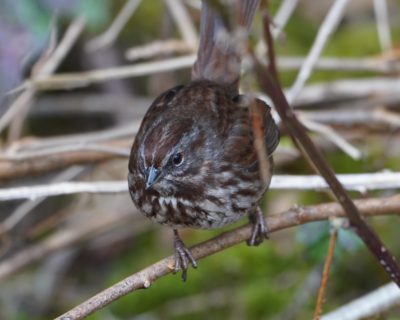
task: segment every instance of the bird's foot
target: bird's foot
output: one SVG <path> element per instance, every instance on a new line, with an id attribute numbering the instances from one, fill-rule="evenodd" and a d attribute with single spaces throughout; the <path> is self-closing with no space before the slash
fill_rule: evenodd
<path id="1" fill-rule="evenodd" d="M 189 261 L 193 268 L 197 268 L 197 263 L 189 249 L 188 250 L 179 236 L 177 230 L 174 230 L 174 251 L 175 261 L 174 274 L 178 272 L 180 268 L 181 270 L 182 268 L 182 279 L 185 283 L 187 276 L 188 263 Z"/>
<path id="2" fill-rule="evenodd" d="M 268 229 L 265 218 L 262 211 L 261 211 L 260 207 L 257 206 L 257 208 L 249 213 L 249 219 L 253 226 L 252 231 L 251 237 L 247 240 L 247 244 L 250 246 L 257 246 L 263 242 L 264 240 L 269 238 L 268 233 Z"/>

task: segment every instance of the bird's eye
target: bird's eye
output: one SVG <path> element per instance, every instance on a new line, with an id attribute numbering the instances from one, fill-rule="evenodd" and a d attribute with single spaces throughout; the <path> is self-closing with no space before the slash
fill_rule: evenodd
<path id="1" fill-rule="evenodd" d="M 182 153 L 178 152 L 179 153 L 174 154 L 172 160 L 173 164 L 176 166 L 178 166 L 182 164 L 183 162 L 183 157 Z"/>

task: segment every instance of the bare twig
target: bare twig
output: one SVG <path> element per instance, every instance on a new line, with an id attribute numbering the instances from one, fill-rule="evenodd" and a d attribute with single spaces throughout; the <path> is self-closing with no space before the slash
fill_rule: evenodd
<path id="1" fill-rule="evenodd" d="M 371 125 L 384 124 L 382 128 L 384 132 L 389 133 L 387 125 L 394 128 L 400 127 L 400 117 L 398 113 L 390 111 L 384 108 L 371 109 L 366 106 L 360 110 L 360 108 L 357 108 L 356 102 L 351 104 L 355 106 L 353 110 L 342 109 L 338 110 L 327 110 L 299 111 L 298 113 L 300 117 L 304 116 L 308 119 L 319 122 L 339 126 L 347 126 L 355 124 L 369 128 Z M 383 105 L 377 103 L 376 106 Z"/>
<path id="2" fill-rule="evenodd" d="M 307 57 L 299 72 L 295 81 L 290 90 L 286 96 L 289 104 L 292 104 L 302 89 L 311 74 L 316 62 L 321 54 L 324 47 L 333 32 L 336 28 L 344 12 L 344 10 L 349 0 L 335 0 L 335 1 L 328 13 L 319 30 L 315 40 Z"/>
<path id="3" fill-rule="evenodd" d="M 127 0 L 126 2 L 117 15 L 113 21 L 110 26 L 105 32 L 89 41 L 86 46 L 86 50 L 89 52 L 93 52 L 99 49 L 112 45 L 116 40 L 118 36 L 122 30 L 141 2 L 141 0 Z"/>
<path id="4" fill-rule="evenodd" d="M 324 302 L 325 296 L 325 291 L 327 286 L 329 274 L 330 267 L 332 262 L 334 251 L 337 239 L 337 232 L 338 232 L 337 228 L 333 227 L 331 231 L 330 239 L 329 243 L 328 250 L 324 266 L 319 290 L 317 300 L 316 307 L 314 315 L 313 320 L 319 320 L 322 312 L 322 307 Z"/>
<path id="5" fill-rule="evenodd" d="M 85 149 L 85 151 L 71 151 L 75 148 L 70 145 L 65 148 L 64 152 L 49 154 L 45 156 L 28 158 L 35 155 L 35 152 L 28 157 L 27 160 L 15 161 L 0 161 L 0 180 L 2 181 L 19 177 L 30 176 L 35 175 L 54 170 L 67 167 L 71 165 L 87 163 L 92 163 L 107 160 L 119 156 L 126 157 L 125 152 L 119 152 L 117 156 L 115 152 L 109 153 L 110 149 L 104 150 L 104 148 L 96 148 L 96 151 Z M 132 142 L 131 139 L 127 140 L 108 141 L 106 148 L 109 146 L 120 149 L 121 148 L 129 148 Z M 54 150 L 62 151 L 58 147 L 54 147 Z"/>
<path id="6" fill-rule="evenodd" d="M 59 74 L 43 79 L 32 79 L 28 81 L 27 85 L 32 85 L 39 90 L 47 90 L 68 89 L 88 86 L 89 85 L 107 80 L 120 79 L 140 76 L 175 70 L 192 67 L 196 57 L 194 54 L 176 58 L 166 59 L 158 61 L 144 63 L 106 69 L 82 72 Z"/>
<path id="7" fill-rule="evenodd" d="M 338 99 L 343 98 L 347 98 L 345 99 L 368 97 L 373 98 L 374 96 L 378 97 L 395 97 L 397 101 L 399 96 L 398 91 L 400 84 L 400 78 L 398 77 L 391 78 L 387 77 L 372 77 L 374 78 L 358 79 L 343 79 L 336 81 L 311 85 L 304 88 L 296 101 L 296 104 L 303 103 L 313 103 L 328 100 L 332 98 Z"/>
<path id="8" fill-rule="evenodd" d="M 382 51 L 386 51 L 392 49 L 391 35 L 390 26 L 388 15 L 387 0 L 373 0 L 375 14 L 378 34 L 380 45 Z"/>
<path id="9" fill-rule="evenodd" d="M 372 117 L 378 120 L 380 120 L 389 124 L 392 126 L 399 127 L 400 125 L 400 116 L 398 113 L 392 112 L 388 110 L 381 108 L 378 109 L 373 111 L 372 113 Z"/>
<path id="10" fill-rule="evenodd" d="M 125 58 L 131 61 L 135 60 L 151 58 L 161 55 L 166 55 L 174 53 L 194 53 L 194 48 L 189 45 L 185 42 L 181 40 L 170 39 L 168 40 L 164 40 L 152 42 L 148 44 L 142 46 L 138 46 L 128 49 L 125 54 Z"/>
<path id="11" fill-rule="evenodd" d="M 24 249 L 13 256 L 1 262 L 0 263 L 0 280 L 5 278 L 32 263 L 38 261 L 48 255 L 59 250 L 81 243 L 110 229 L 118 226 L 125 225 L 133 219 L 132 210 L 120 210 L 112 214 L 102 215 L 101 219 L 96 212 L 96 218 L 91 219 L 90 223 L 75 225 L 69 228 L 65 228 L 51 235 L 41 242 L 37 244 L 25 247 Z M 134 228 L 141 225 L 139 224 L 131 223 Z"/>
<path id="12" fill-rule="evenodd" d="M 76 134 L 71 134 L 62 136 L 34 139 L 27 142 L 19 142 L 9 147 L 9 148 L 6 152 L 7 155 L 20 155 L 23 157 L 35 156 L 33 154 L 29 154 L 29 152 L 33 152 L 53 149 L 54 150 L 60 147 L 72 146 L 78 141 L 84 144 L 104 143 L 117 145 L 121 142 L 126 141 L 122 138 L 130 137 L 130 143 L 132 143 L 131 139 L 137 132 L 140 126 L 140 120 L 135 120 L 127 124 L 99 131 Z M 72 147 L 71 151 L 75 149 Z M 5 154 L 4 157 L 8 157 Z"/>
<path id="13" fill-rule="evenodd" d="M 334 130 L 327 126 L 308 119 L 307 117 L 303 116 L 299 116 L 300 121 L 301 120 L 302 124 L 310 130 L 321 134 L 333 143 L 353 159 L 357 160 L 361 158 L 361 152 L 355 147 L 348 142 Z"/>
<path id="14" fill-rule="evenodd" d="M 309 161 L 314 170 L 324 177 L 336 199 L 341 205 L 347 214 L 352 227 L 381 265 L 389 277 L 400 287 L 400 267 L 395 258 L 382 242 L 378 236 L 361 217 L 356 207 L 347 192 L 337 178 L 332 168 L 325 159 L 321 151 L 315 145 L 296 116 L 289 104 L 279 84 L 273 76 L 254 58 L 254 68 L 260 84 L 265 92 L 270 95 L 278 113 L 294 143 L 300 146 L 300 149 Z M 266 35 L 270 33 L 269 25 L 264 23 L 264 31 Z M 269 50 L 269 60 L 274 61 L 273 50 Z M 337 0 L 336 4 L 341 3 L 346 4 L 341 0 Z"/>
<path id="15" fill-rule="evenodd" d="M 181 0 L 164 0 L 178 28 L 180 33 L 187 44 L 191 47 L 195 49 L 198 44 L 198 39 L 196 29 L 193 24 L 192 20 L 189 15 L 186 9 Z"/>
<path id="16" fill-rule="evenodd" d="M 86 21 L 81 17 L 77 17 L 70 25 L 60 43 L 46 62 L 41 65 L 40 69 L 35 73 L 34 80 L 46 79 L 50 74 L 54 72 L 76 41 L 83 29 Z M 0 119 L 0 133 L 9 124 L 12 119 L 26 108 L 28 108 L 29 104 L 36 94 L 36 88 L 28 87 L 26 91 L 22 93 L 8 109 Z"/>
<path id="17" fill-rule="evenodd" d="M 52 55 L 57 45 L 57 34 L 56 19 L 57 18 L 53 17 L 50 26 L 50 32 L 48 44 L 46 49 L 32 67 L 32 77 L 40 76 L 41 72 L 47 71 L 43 69 L 52 61 Z M 15 117 L 10 121 L 9 128 L 7 134 L 7 144 L 11 144 L 21 136 L 22 131 L 23 127 L 28 111 L 29 107 L 32 101 L 27 100 L 25 106 L 21 106 L 20 109 L 16 108 L 16 109 L 20 110 L 17 117 Z M 31 99 L 33 100 L 34 96 L 32 94 Z"/>
<path id="18" fill-rule="evenodd" d="M 348 58 L 326 57 L 322 57 L 317 61 L 316 61 L 313 69 L 343 72 L 343 71 L 360 72 L 370 71 L 373 72 L 387 73 L 391 74 L 400 72 L 400 62 L 392 59 L 374 58 L 375 57 L 367 58 Z M 295 70 L 300 68 L 305 62 L 305 58 L 300 56 L 287 56 L 283 57 L 278 57 L 277 60 L 278 67 L 283 70 Z"/>
<path id="19" fill-rule="evenodd" d="M 185 56 L 123 66 L 83 72 L 67 73 L 60 73 L 49 77 L 45 79 L 37 79 L 29 80 L 20 88 L 25 88 L 31 86 L 37 86 L 37 90 L 51 90 L 66 89 L 84 87 L 94 83 L 98 83 L 110 80 L 134 77 L 187 68 L 190 68 L 195 60 L 195 54 L 185 55 Z M 357 97 L 375 92 L 391 92 L 397 89 L 399 80 L 398 78 L 377 78 L 375 77 L 371 79 L 341 80 L 333 82 L 307 86 L 300 95 L 298 99 L 305 100 L 310 94 L 310 90 L 315 91 L 320 95 L 337 95 L 341 93 Z M 360 65 L 355 65 L 353 61 L 344 60 L 342 66 L 336 68 L 336 64 L 340 64 L 340 59 L 334 60 L 329 60 L 322 59 L 320 64 L 315 66 L 330 70 L 334 69 L 339 71 L 344 70 L 377 71 L 391 73 L 400 71 L 399 65 L 396 61 L 378 62 L 373 66 L 373 60 L 359 60 Z M 288 58 L 289 62 L 284 59 L 282 63 L 287 64 L 289 69 L 299 65 L 299 61 L 291 61 L 292 58 Z"/>
<path id="20" fill-rule="evenodd" d="M 283 30 L 290 18 L 298 4 L 299 0 L 283 0 L 276 14 L 273 19 L 273 23 L 271 32 L 274 39 L 278 37 L 283 31 Z M 260 41 L 257 45 L 256 50 L 258 56 L 264 58 L 267 51 L 267 47 L 265 41 Z"/>
<path id="21" fill-rule="evenodd" d="M 30 212 L 42 202 L 47 198 L 39 198 L 33 201 L 27 201 L 18 206 L 16 210 L 3 221 L 0 224 L 0 238 L 4 232 L 8 232 L 12 229 Z M 51 182 L 56 183 L 62 181 L 70 180 L 74 178 L 84 171 L 84 167 L 71 167 L 62 172 L 54 177 Z"/>
<path id="22" fill-rule="evenodd" d="M 59 320 L 64 320 L 69 319 L 74 320 L 81 319 L 121 297 L 135 290 L 147 288 L 158 279 L 172 272 L 174 264 L 174 256 L 169 256 L 128 277 L 96 295 L 64 314 L 58 317 Z M 267 218 L 267 222 L 270 232 L 274 232 L 282 229 L 291 227 L 308 222 L 327 219 L 336 216 L 345 216 L 341 207 L 336 203 L 331 203 L 313 206 L 293 209 Z M 251 225 L 246 225 L 224 233 L 214 238 L 195 246 L 190 249 L 195 259 L 198 260 L 225 249 L 248 239 L 251 233 Z M 400 196 L 398 195 L 390 198 L 370 199 L 355 201 L 360 211 L 367 216 L 383 214 L 391 214 L 400 212 Z"/>
<path id="23" fill-rule="evenodd" d="M 5 201 L 21 199 L 36 199 L 42 197 L 46 197 L 80 193 L 126 193 L 128 189 L 126 181 L 99 181 L 97 182 L 66 182 L 54 184 L 36 185 L 0 189 L 0 201 Z M 380 173 L 356 174 L 340 174 L 336 176 L 346 189 L 351 190 L 358 191 L 363 193 L 369 190 L 390 190 L 400 188 L 400 172 L 382 172 Z M 328 185 L 322 177 L 318 175 L 273 175 L 271 182 L 270 189 L 283 190 L 320 190 L 328 188 Z"/>
<path id="24" fill-rule="evenodd" d="M 316 147 L 291 109 L 280 87 L 271 79 L 269 75 L 262 73 L 262 77 L 259 78 L 265 90 L 271 93 L 271 97 L 278 112 L 293 140 L 298 142 L 306 151 L 307 155 L 317 170 L 325 179 L 338 201 L 343 207 L 348 215 L 351 223 L 357 233 L 375 256 L 378 261 L 382 264 L 383 260 L 385 264 L 384 269 L 393 280 L 400 285 L 400 270 L 395 258 L 388 250 L 373 231 L 361 218 L 354 204 L 337 178 L 331 167 L 326 161 L 320 150 Z M 262 70 L 260 65 L 257 66 L 258 71 Z"/>
<path id="25" fill-rule="evenodd" d="M 284 27 L 287 23 L 292 15 L 298 4 L 299 0 L 285 0 L 283 1 L 282 1 L 280 6 L 274 18 L 274 24 L 276 27 L 271 31 L 273 38 L 277 38 L 279 34 L 280 33 L 281 33 Z"/>
<path id="26" fill-rule="evenodd" d="M 400 291 L 395 283 L 391 282 L 349 303 L 321 317 L 321 320 L 358 320 L 370 318 L 373 318 L 382 313 L 384 313 L 396 306 L 400 305 Z"/>
<path id="27" fill-rule="evenodd" d="M 120 156 L 129 157 L 129 148 L 118 147 L 110 145 L 102 144 L 80 142 L 76 144 L 68 144 L 32 151 L 26 151 L 24 152 L 0 154 L 0 162 L 6 160 L 11 161 L 15 161 L 30 160 L 47 156 L 53 156 L 56 154 L 66 153 L 80 151 L 94 151 L 101 152 L 113 155 Z"/>

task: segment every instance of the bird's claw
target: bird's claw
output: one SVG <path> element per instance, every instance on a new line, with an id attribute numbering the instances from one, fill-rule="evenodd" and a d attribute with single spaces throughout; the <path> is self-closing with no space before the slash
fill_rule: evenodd
<path id="1" fill-rule="evenodd" d="M 185 282 L 187 278 L 188 261 L 189 261 L 193 268 L 197 268 L 197 263 L 189 249 L 187 249 L 183 242 L 180 238 L 176 230 L 174 230 L 174 251 L 175 261 L 174 274 L 178 272 L 181 268 L 182 270 L 182 280 Z"/>
<path id="2" fill-rule="evenodd" d="M 249 214 L 249 217 L 250 221 L 253 225 L 251 237 L 247 240 L 247 244 L 250 246 L 257 246 L 262 243 L 265 239 L 269 239 L 268 230 L 264 215 L 259 207 L 257 207 L 257 209 Z"/>

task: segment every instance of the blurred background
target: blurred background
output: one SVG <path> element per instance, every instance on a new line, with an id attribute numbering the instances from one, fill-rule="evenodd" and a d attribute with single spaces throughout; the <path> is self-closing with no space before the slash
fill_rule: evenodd
<path id="1" fill-rule="evenodd" d="M 125 180 L 127 175 L 127 156 L 142 116 L 157 94 L 175 85 L 188 82 L 198 39 L 200 1 L 22 0 L 0 0 L 0 188 L 4 189 L 21 186 L 47 185 L 64 181 L 104 181 Z M 172 253 L 172 231 L 147 220 L 135 209 L 127 191 L 113 194 L 80 194 L 5 201 L 0 201 L 0 319 L 49 319 L 61 314 L 107 287 Z M 396 0 L 354 0 L 348 2 L 310 77 L 292 102 L 302 120 L 306 121 L 311 134 L 337 173 L 357 174 L 400 170 L 400 46 L 400 2 Z M 189 270 L 188 281 L 184 284 L 178 275 L 169 275 L 156 281 L 149 289 L 129 294 L 94 314 L 90 319 L 311 319 L 329 239 L 330 222 L 315 222 L 271 234 L 271 239 L 259 247 L 250 248 L 244 243 L 199 261 L 199 270 Z M 277 23 L 273 29 L 282 87 L 291 88 L 326 18 L 337 1 L 325 0 L 271 1 L 268 10 Z M 370 253 L 350 230 L 340 229 L 323 311 L 333 310 L 389 282 L 386 275 Z M 292 207 L 331 202 L 333 197 L 321 190 L 270 190 L 262 204 L 267 215 L 277 214 Z M 282 129 L 282 139 L 276 155 L 276 174 L 314 174 Z M 396 256 L 400 258 L 400 222 L 398 214 L 371 218 L 371 224 Z M 355 198 L 394 196 L 398 190 L 390 186 L 383 188 L 361 188 L 350 193 Z M 260 15 L 256 15 L 251 34 L 251 44 L 260 56 L 265 56 Z M 184 230 L 182 237 L 189 246 L 219 234 L 224 230 L 207 231 Z M 400 319 L 399 303 L 376 315 L 373 319 Z M 247 68 L 243 76 L 247 91 L 261 92 L 253 75 Z"/>

